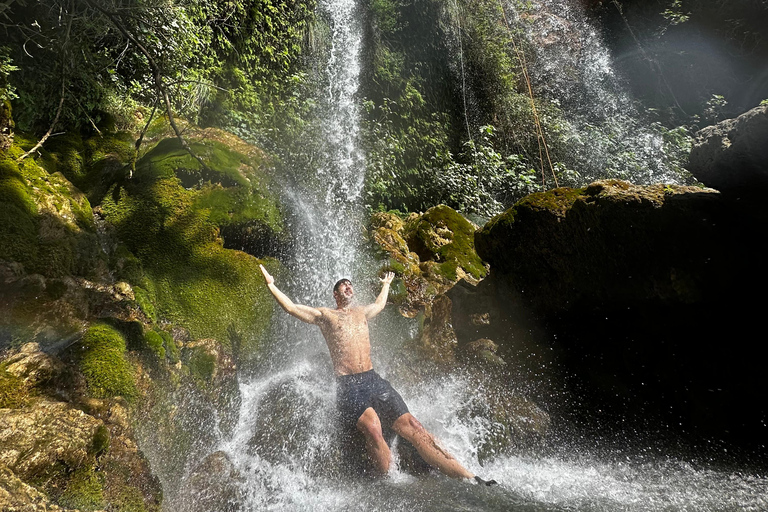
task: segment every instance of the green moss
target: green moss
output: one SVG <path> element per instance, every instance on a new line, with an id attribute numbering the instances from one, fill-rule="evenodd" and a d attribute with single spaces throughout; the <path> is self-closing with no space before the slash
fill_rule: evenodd
<path id="1" fill-rule="evenodd" d="M 84 511 L 91 511 L 104 508 L 104 491 L 101 476 L 95 472 L 93 466 L 83 466 L 75 471 L 68 480 L 64 491 L 58 501 L 60 506 L 67 508 L 78 509 Z"/>
<path id="2" fill-rule="evenodd" d="M 190 146 L 196 155 L 204 159 L 209 169 L 203 169 L 199 161 L 192 157 L 187 150 L 183 148 L 180 141 L 176 137 L 163 139 L 143 156 L 139 160 L 136 165 L 136 178 L 144 180 L 163 179 L 174 177 L 179 177 L 186 186 L 194 186 L 208 181 L 221 183 L 226 186 L 232 186 L 236 185 L 247 186 L 251 183 L 241 172 L 241 166 L 250 164 L 248 157 L 231 150 L 225 145 L 216 141 L 210 140 L 203 142 L 189 142 Z"/>
<path id="3" fill-rule="evenodd" d="M 81 183 L 86 178 L 85 159 L 85 150 L 82 138 L 79 133 L 72 132 L 68 132 L 51 138 L 45 143 L 45 151 L 42 157 L 41 162 L 45 168 L 49 173 L 60 172 L 70 181 L 80 187 Z"/>
<path id="4" fill-rule="evenodd" d="M 102 424 L 95 431 L 91 447 L 88 453 L 96 457 L 104 453 L 109 449 L 111 441 L 111 435 L 109 430 L 106 426 Z"/>
<path id="5" fill-rule="evenodd" d="M 476 279 L 482 279 L 487 273 L 485 266 L 475 251 L 474 244 L 474 235 L 475 227 L 456 211 L 445 205 L 439 205 L 430 209 L 419 218 L 406 224 L 406 236 L 409 246 L 419 254 L 423 261 L 433 259 L 440 263 L 434 270 L 439 274 L 452 281 L 457 279 L 457 268 L 461 268 Z"/>
<path id="6" fill-rule="evenodd" d="M 282 217 L 274 198 L 257 189 L 248 189 L 241 187 L 224 188 L 219 184 L 204 186 L 194 203 L 194 208 L 208 211 L 210 221 L 220 227 L 236 224 L 242 224 L 257 222 L 263 225 L 273 232 L 278 233 L 283 231 Z"/>
<path id="7" fill-rule="evenodd" d="M 170 333 L 166 331 L 159 331 L 160 336 L 162 337 L 165 350 L 167 356 L 169 360 L 172 364 L 176 364 L 180 358 L 180 352 L 178 347 L 175 341 Z"/>
<path id="8" fill-rule="evenodd" d="M 210 382 L 214 373 L 216 363 L 215 356 L 206 352 L 202 347 L 194 349 L 188 361 L 187 365 L 191 376 L 197 381 L 203 384 Z"/>
<path id="9" fill-rule="evenodd" d="M 132 364 L 126 358 L 126 346 L 125 339 L 121 333 L 113 327 L 104 323 L 98 323 L 91 326 L 86 332 L 79 344 L 78 360 L 81 371 L 85 377 L 89 391 L 93 396 L 102 398 L 118 396 L 131 400 L 137 396 L 134 371 Z"/>
<path id="10" fill-rule="evenodd" d="M 19 163 L 15 160 L 22 152 L 22 148 L 15 144 L 7 152 L 0 155 L 0 259 L 21 262 L 29 273 L 39 273 L 45 276 L 54 277 L 74 274 L 89 276 L 97 266 L 95 261 L 101 257 L 96 237 L 92 211 L 88 200 L 59 173 L 50 174 L 30 157 Z"/>
<path id="11" fill-rule="evenodd" d="M 134 286 L 133 289 L 136 302 L 140 308 L 153 322 L 157 322 L 157 317 L 150 293 L 146 290 L 138 286 Z"/>
<path id="12" fill-rule="evenodd" d="M 144 335 L 146 345 L 149 349 L 160 361 L 164 361 L 166 356 L 166 351 L 164 347 L 163 339 L 160 334 L 154 331 L 147 331 Z"/>
<path id="13" fill-rule="evenodd" d="M 146 512 L 147 510 L 145 505 L 144 498 L 140 490 L 135 487 L 126 485 L 126 486 L 120 488 L 118 492 L 110 496 L 109 502 L 110 506 L 109 510 L 117 512 Z"/>
<path id="14" fill-rule="evenodd" d="M 140 260 L 145 279 L 137 283 L 135 277 L 127 277 L 130 283 L 151 289 L 156 316 L 189 329 L 194 338 L 212 337 L 227 343 L 230 332 L 236 332 L 245 337 L 244 349 L 251 351 L 268 327 L 272 309 L 271 298 L 260 277 L 259 260 L 241 252 L 224 249 L 216 227 L 208 218 L 208 211 L 193 208 L 198 193 L 193 190 L 185 190 L 176 177 L 139 181 L 124 187 L 115 187 L 102 203 L 102 211 L 130 252 Z M 149 310 L 145 303 L 142 309 Z"/>
<path id="15" fill-rule="evenodd" d="M 29 387 L 25 384 L 23 380 L 12 374 L 6 371 L 6 363 L 0 364 L 0 409 L 5 408 L 15 409 L 25 407 L 29 402 L 31 397 Z"/>
<path id="16" fill-rule="evenodd" d="M 514 209 L 527 208 L 536 211 L 546 210 L 552 212 L 562 215 L 571 207 L 576 200 L 584 196 L 586 189 L 582 188 L 572 188 L 562 187 L 543 192 L 533 193 L 516 203 Z"/>

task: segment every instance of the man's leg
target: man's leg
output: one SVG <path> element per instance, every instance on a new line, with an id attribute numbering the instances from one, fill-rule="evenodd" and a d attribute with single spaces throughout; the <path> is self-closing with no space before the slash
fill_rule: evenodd
<path id="1" fill-rule="evenodd" d="M 402 414 L 393 424 L 392 428 L 396 433 L 411 443 L 426 462 L 448 476 L 455 478 L 465 478 L 472 479 L 476 476 L 467 470 L 454 458 L 450 454 L 440 447 L 435 437 L 424 428 L 410 413 Z"/>
<path id="2" fill-rule="evenodd" d="M 378 416 L 372 407 L 368 407 L 363 413 L 357 421 L 357 429 L 362 432 L 365 438 L 366 448 L 370 458 L 377 470 L 382 474 L 387 474 L 389 468 L 391 455 L 390 450 L 383 436 L 381 424 Z"/>

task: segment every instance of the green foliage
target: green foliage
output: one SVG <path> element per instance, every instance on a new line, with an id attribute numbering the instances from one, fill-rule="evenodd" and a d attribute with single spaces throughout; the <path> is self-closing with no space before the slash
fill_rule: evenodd
<path id="1" fill-rule="evenodd" d="M 669 6 L 661 14 L 664 18 L 670 24 L 662 29 L 662 33 L 667 30 L 668 26 L 678 25 L 689 20 L 691 13 L 687 11 L 687 13 L 682 10 L 682 0 L 672 0 Z"/>
<path id="2" fill-rule="evenodd" d="M 89 391 L 95 397 L 104 398 L 120 396 L 132 401 L 137 395 L 135 380 L 134 368 L 127 358 L 125 337 L 118 330 L 106 323 L 98 323 L 92 325 L 86 332 L 79 343 L 77 355 L 80 369 L 86 380 Z"/>
<path id="3" fill-rule="evenodd" d="M 113 114 L 119 127 L 135 129 L 157 100 L 159 92 L 154 71 L 158 70 L 175 112 L 192 120 L 234 126 L 268 126 L 283 112 L 302 108 L 296 94 L 304 80 L 301 57 L 314 17 L 315 1 L 237 0 L 222 2 L 207 0 L 110 0 L 95 2 L 76 2 L 53 0 L 49 2 L 11 2 L 4 10 L 8 56 L 0 60 L 0 77 L 12 70 L 11 58 L 19 70 L 11 83 L 18 91 L 17 120 L 22 129 L 43 131 L 56 115 L 60 99 L 64 99 L 59 122 L 67 128 L 96 127 Z"/>
<path id="4" fill-rule="evenodd" d="M 723 95 L 716 94 L 712 94 L 711 98 L 707 100 L 703 112 L 704 120 L 709 123 L 716 123 L 725 118 L 725 109 L 728 103 L 728 102 Z"/>
<path id="5" fill-rule="evenodd" d="M 9 48 L 2 46 L 4 47 L 0 47 L 0 103 L 17 98 L 14 88 L 9 82 L 10 72 L 18 71 L 18 67 L 12 64 L 12 59 L 9 55 Z"/>

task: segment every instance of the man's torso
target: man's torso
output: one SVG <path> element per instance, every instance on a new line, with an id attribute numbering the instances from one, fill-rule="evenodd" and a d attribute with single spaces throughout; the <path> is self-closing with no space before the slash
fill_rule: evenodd
<path id="1" fill-rule="evenodd" d="M 328 346 L 336 375 L 347 375 L 365 372 L 372 369 L 372 364 L 370 356 L 370 344 L 367 317 L 361 307 L 352 307 L 348 311 L 325 308 L 319 308 L 322 314 L 318 324 L 324 336 Z"/>

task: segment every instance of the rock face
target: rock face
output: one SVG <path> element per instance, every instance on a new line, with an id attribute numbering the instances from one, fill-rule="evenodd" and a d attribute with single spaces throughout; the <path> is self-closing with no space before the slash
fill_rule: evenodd
<path id="1" fill-rule="evenodd" d="M 160 480 L 170 494 L 177 492 L 189 459 L 208 452 L 215 433 L 231 431 L 239 410 L 238 366 L 256 356 L 269 325 L 274 304 L 257 267 L 262 262 L 275 273 L 280 263 L 269 257 L 281 254 L 289 240 L 276 194 L 270 192 L 269 158 L 261 150 L 224 131 L 187 126 L 186 138 L 208 165 L 201 166 L 159 122 L 150 128 L 137 161 L 133 135 L 104 128 L 98 135 L 69 132 L 50 139 L 34 156 L 17 160 L 34 143 L 21 134 L 0 140 L 0 426 L 0 498 L 0 510 L 99 510 L 150 512 L 160 508 Z M 1 110 L 0 128 L 11 126 L 10 111 Z M 151 471 L 145 453 L 157 464 Z"/>
<path id="2" fill-rule="evenodd" d="M 710 276 L 714 266 L 721 273 L 726 262 L 716 258 L 711 245 L 714 237 L 723 235 L 720 226 L 727 214 L 722 208 L 722 202 L 715 191 L 690 187 L 656 185 L 644 187 L 618 181 L 594 182 L 584 189 L 558 189 L 526 197 L 505 213 L 493 219 L 476 234 L 477 251 L 497 273 L 513 276 L 516 287 L 538 312 L 549 314 L 581 307 L 609 306 L 617 300 L 629 303 L 653 299 L 680 304 L 695 302 L 715 292 L 716 283 Z"/>
<path id="3" fill-rule="evenodd" d="M 728 195 L 745 195 L 752 197 L 765 193 L 768 188 L 768 104 L 754 108 L 734 119 L 729 119 L 703 129 L 696 133 L 696 139 L 690 155 L 688 169 L 697 179 L 706 185 L 717 189 Z"/>
<path id="4" fill-rule="evenodd" d="M 491 337 L 498 332 L 472 328 L 490 323 L 490 316 L 498 317 L 493 297 L 474 291 L 483 287 L 488 268 L 474 250 L 473 238 L 476 227 L 451 208 L 440 205 L 422 214 L 412 214 L 405 220 L 389 213 L 376 213 L 372 219 L 372 237 L 389 259 L 383 269 L 394 271 L 406 286 L 398 290 L 395 280 L 394 298 L 404 316 L 421 318 L 421 328 L 415 343 L 415 357 L 423 359 L 409 361 L 406 365 L 423 373 L 420 378 L 427 378 L 437 372 L 463 371 L 472 376 L 473 386 L 484 391 L 480 396 L 469 397 L 459 415 L 465 421 L 484 425 L 480 446 L 480 458 L 485 461 L 503 453 L 516 453 L 537 447 L 546 436 L 550 425 L 549 415 L 514 386 L 523 380 L 514 379 L 505 360 L 497 355 L 498 346 Z M 415 473 L 423 470 L 424 463 L 407 443 L 400 443 L 402 465 Z M 489 300 L 477 300 L 482 296 Z"/>
<path id="5" fill-rule="evenodd" d="M 68 394 L 61 391 L 73 377 L 70 369 L 58 358 L 40 351 L 38 344 L 30 343 L 0 361 L 0 382 L 4 388 L 0 405 L 0 509 L 11 511 L 97 510 L 101 509 L 153 511 L 159 509 L 161 490 L 146 461 L 133 440 L 133 434 L 129 424 L 127 404 L 121 399 L 102 400 L 79 395 L 70 385 Z M 69 401 L 60 400 L 63 395 L 69 395 Z M 11 397 L 14 392 L 23 396 Z"/>
<path id="6" fill-rule="evenodd" d="M 753 293 L 768 285 L 768 279 L 760 270 L 768 242 L 762 234 L 768 226 L 768 215 L 707 189 L 658 185 L 642 187 L 619 181 L 602 181 L 581 189 L 558 189 L 526 197 L 475 234 L 478 254 L 491 264 L 491 274 L 481 285 L 499 305 L 484 326 L 480 318 L 454 322 L 457 333 L 471 331 L 491 338 L 500 345 L 499 353 L 505 360 L 516 362 L 530 358 L 531 367 L 558 368 L 571 377 L 570 390 L 577 389 L 581 400 L 573 414 L 589 418 L 601 410 L 611 415 L 637 414 L 645 420 L 680 426 L 689 432 L 754 449 L 762 446 L 766 428 L 762 419 L 768 411 L 764 403 L 751 399 L 768 392 L 762 369 L 767 350 L 754 336 L 761 331 L 762 306 Z M 478 303 L 470 298 L 464 304 Z"/>

